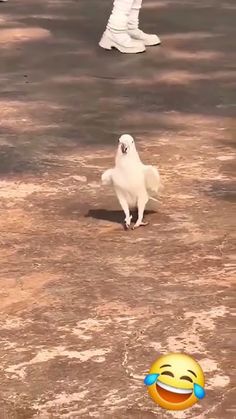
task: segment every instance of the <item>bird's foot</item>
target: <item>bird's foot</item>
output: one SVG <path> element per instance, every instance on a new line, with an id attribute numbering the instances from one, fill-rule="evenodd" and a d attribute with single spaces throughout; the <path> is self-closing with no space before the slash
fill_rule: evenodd
<path id="1" fill-rule="evenodd" d="M 142 222 L 137 221 L 133 227 L 133 230 L 141 226 L 146 226 L 150 223 L 142 221 L 140 221 Z"/>
<path id="2" fill-rule="evenodd" d="M 130 229 L 131 222 L 132 218 L 132 215 L 127 218 L 125 218 L 124 222 L 124 226 L 126 230 Z"/>

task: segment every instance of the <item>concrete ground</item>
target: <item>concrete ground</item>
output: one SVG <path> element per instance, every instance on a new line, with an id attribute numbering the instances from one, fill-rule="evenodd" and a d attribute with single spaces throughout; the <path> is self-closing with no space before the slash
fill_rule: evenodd
<path id="1" fill-rule="evenodd" d="M 1 246 L 0 297 L 0 419 L 56 418 L 181 418 L 235 419 L 233 319 L 231 312 L 235 302 L 232 285 L 235 272 L 235 256 L 233 244 L 233 201 L 235 197 L 233 178 L 236 125 L 235 53 L 235 0 L 143 0 L 142 27 L 159 34 L 163 42 L 161 47 L 150 48 L 145 54 L 127 56 L 101 50 L 97 45 L 111 8 L 111 0 L 11 0 L 0 5 L 0 92 L 0 242 Z M 158 206 L 152 204 L 147 215 L 149 226 L 125 233 L 122 227 L 123 216 L 112 190 L 100 187 L 100 175 L 105 168 L 111 167 L 119 134 L 127 132 L 135 136 L 142 159 L 159 167 L 165 187 Z M 175 414 L 162 410 L 150 400 L 142 381 L 152 362 L 161 354 L 171 351 L 191 353 L 201 364 L 206 376 L 206 398 L 189 410 Z"/>

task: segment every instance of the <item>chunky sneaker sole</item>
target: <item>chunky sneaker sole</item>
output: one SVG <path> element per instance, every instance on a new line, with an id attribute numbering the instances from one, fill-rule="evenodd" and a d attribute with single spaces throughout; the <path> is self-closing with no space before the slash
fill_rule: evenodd
<path id="1" fill-rule="evenodd" d="M 141 41 L 132 39 L 132 44 L 128 46 L 127 45 L 123 45 L 113 38 L 109 36 L 109 34 L 105 31 L 99 43 L 99 46 L 104 49 L 109 50 L 113 48 L 117 49 L 118 50 L 122 53 L 130 54 L 140 53 L 144 52 L 146 49 L 144 43 Z"/>

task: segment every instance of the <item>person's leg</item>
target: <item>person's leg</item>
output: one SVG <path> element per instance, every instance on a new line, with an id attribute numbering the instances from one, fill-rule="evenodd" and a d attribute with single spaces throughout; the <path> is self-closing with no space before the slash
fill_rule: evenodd
<path id="1" fill-rule="evenodd" d="M 131 38 L 128 32 L 128 21 L 131 11 L 133 0 L 114 0 L 113 8 L 112 12 L 108 21 L 107 27 L 101 39 L 99 44 L 102 48 L 109 49 L 113 47 L 117 48 L 120 52 L 127 53 L 136 53 L 145 51 L 145 47 L 142 40 L 138 40 Z"/>
<path id="2" fill-rule="evenodd" d="M 142 40 L 146 46 L 159 45 L 161 42 L 158 36 L 154 34 L 149 34 L 145 33 L 139 29 L 139 15 L 142 4 L 142 0 L 134 0 L 132 6 L 129 16 L 128 23 L 128 32 L 132 38 L 138 40 Z"/>

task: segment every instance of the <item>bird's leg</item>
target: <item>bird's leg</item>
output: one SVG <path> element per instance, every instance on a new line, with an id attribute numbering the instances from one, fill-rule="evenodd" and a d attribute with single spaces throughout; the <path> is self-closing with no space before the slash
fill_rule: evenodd
<path id="1" fill-rule="evenodd" d="M 130 227 L 132 216 L 133 215 L 130 215 L 129 207 L 127 202 L 125 198 L 122 194 L 118 193 L 117 196 L 121 206 L 125 214 L 125 218 L 124 222 L 126 229 L 129 229 Z"/>
<path id="2" fill-rule="evenodd" d="M 148 200 L 147 196 L 143 196 L 138 199 L 138 219 L 133 228 L 134 229 L 139 227 L 140 226 L 145 226 L 149 223 L 148 222 L 144 222 L 143 219 L 145 207 Z"/>

